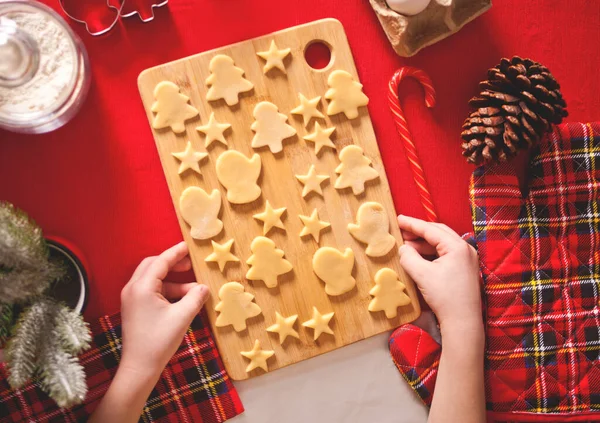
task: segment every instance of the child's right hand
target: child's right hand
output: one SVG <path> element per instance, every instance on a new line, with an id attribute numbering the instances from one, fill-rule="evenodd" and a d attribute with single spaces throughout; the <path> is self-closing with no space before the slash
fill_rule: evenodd
<path id="1" fill-rule="evenodd" d="M 399 248 L 401 265 L 416 283 L 425 300 L 439 320 L 441 332 L 446 328 L 482 328 L 482 311 L 479 275 L 478 255 L 475 250 L 446 225 L 426 222 L 422 220 L 400 215 L 398 221 L 406 244 Z M 425 260 L 422 256 L 438 256 L 434 261 Z"/>

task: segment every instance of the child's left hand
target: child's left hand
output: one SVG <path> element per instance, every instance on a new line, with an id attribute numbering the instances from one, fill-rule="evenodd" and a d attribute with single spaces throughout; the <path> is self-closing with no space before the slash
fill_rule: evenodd
<path id="1" fill-rule="evenodd" d="M 157 256 L 144 259 L 135 271 L 131 279 L 123 289 L 121 295 L 123 342 L 122 360 L 120 366 L 136 372 L 160 374 L 181 343 L 187 329 L 194 318 L 200 311 L 209 295 L 209 290 L 207 286 L 195 282 L 189 283 L 178 283 L 163 281 L 169 272 L 179 272 L 191 270 L 191 265 L 187 245 L 183 242 L 174 246 Z M 169 301 L 178 300 L 175 304 Z"/>

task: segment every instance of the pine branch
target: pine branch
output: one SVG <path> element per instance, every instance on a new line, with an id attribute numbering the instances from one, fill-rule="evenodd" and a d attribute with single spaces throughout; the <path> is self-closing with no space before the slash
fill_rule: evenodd
<path id="1" fill-rule="evenodd" d="M 60 304 L 57 312 L 54 331 L 62 349 L 71 354 L 77 354 L 89 348 L 90 343 L 92 339 L 89 327 L 80 314 L 62 304 Z"/>
<path id="2" fill-rule="evenodd" d="M 0 303 L 0 348 L 2 348 L 5 344 L 10 335 L 14 317 L 13 308 L 11 305 L 3 304 Z"/>
<path id="3" fill-rule="evenodd" d="M 84 400 L 87 393 L 87 386 L 85 373 L 77 358 L 65 351 L 62 347 L 56 331 L 52 331 L 49 333 L 44 334 L 44 339 L 40 353 L 38 364 L 41 388 L 61 407 L 70 407 L 80 403 Z"/>
<path id="4" fill-rule="evenodd" d="M 41 299 L 33 304 L 22 313 L 15 328 L 14 334 L 7 344 L 6 353 L 6 360 L 9 373 L 8 381 L 12 388 L 16 389 L 24 386 L 33 375 L 36 367 L 36 360 L 40 349 L 40 345 L 39 341 L 44 333 L 48 333 L 53 324 L 56 310 L 51 301 L 45 299 Z"/>

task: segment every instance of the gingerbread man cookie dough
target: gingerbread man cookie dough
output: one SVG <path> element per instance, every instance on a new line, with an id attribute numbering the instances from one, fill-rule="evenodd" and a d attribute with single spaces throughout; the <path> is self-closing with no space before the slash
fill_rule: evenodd
<path id="1" fill-rule="evenodd" d="M 354 119 L 359 116 L 358 107 L 365 106 L 369 103 L 368 97 L 362 91 L 362 84 L 355 81 L 350 73 L 342 70 L 336 70 L 331 73 L 328 78 L 328 82 L 329 88 L 324 97 L 330 101 L 327 110 L 327 115 L 334 115 L 343 112 L 348 119 Z"/>
<path id="2" fill-rule="evenodd" d="M 185 121 L 198 116 L 198 110 L 189 104 L 189 97 L 180 93 L 180 89 L 175 83 L 168 81 L 163 81 L 158 83 L 154 90 L 154 96 L 156 100 L 151 107 L 151 111 L 156 113 L 152 123 L 153 129 L 160 129 L 169 127 L 176 133 L 183 133 L 185 130 Z"/>
<path id="3" fill-rule="evenodd" d="M 246 329 L 247 325 L 245 320 L 257 316 L 262 313 L 261 308 L 253 302 L 254 297 L 251 293 L 244 292 L 244 286 L 237 282 L 228 282 L 221 287 L 218 294 L 220 301 L 215 307 L 215 311 L 220 313 L 215 322 L 215 326 L 222 327 L 232 325 L 235 331 L 240 332 Z"/>
<path id="4" fill-rule="evenodd" d="M 246 92 L 252 90 L 254 86 L 251 82 L 244 78 L 244 70 L 235 66 L 232 58 L 226 55 L 220 54 L 213 57 L 209 64 L 209 69 L 211 74 L 206 80 L 206 84 L 210 87 L 205 98 L 209 101 L 224 99 L 228 106 L 233 106 L 239 102 L 239 93 Z"/>
<path id="5" fill-rule="evenodd" d="M 371 160 L 364 156 L 362 148 L 355 145 L 348 145 L 340 151 L 339 158 L 341 163 L 335 170 L 339 175 L 335 182 L 334 187 L 340 189 L 351 187 L 354 195 L 359 195 L 363 193 L 365 189 L 365 182 L 379 178 L 378 172 L 370 166 Z"/>
<path id="6" fill-rule="evenodd" d="M 290 262 L 283 258 L 284 254 L 283 250 L 278 249 L 272 240 L 263 236 L 258 236 L 252 241 L 250 249 L 253 253 L 246 263 L 251 266 L 245 277 L 250 280 L 262 280 L 268 288 L 273 288 L 277 286 L 278 282 L 278 276 L 292 271 L 292 266 Z"/>

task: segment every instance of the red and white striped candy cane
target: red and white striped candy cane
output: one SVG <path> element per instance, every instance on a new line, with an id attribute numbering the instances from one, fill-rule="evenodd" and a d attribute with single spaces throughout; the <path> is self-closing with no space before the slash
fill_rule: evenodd
<path id="1" fill-rule="evenodd" d="M 430 78 L 424 71 L 411 67 L 406 66 L 397 70 L 389 82 L 389 90 L 388 94 L 389 106 L 393 114 L 397 130 L 403 142 L 413 175 L 415 181 L 418 188 L 419 195 L 429 221 L 437 222 L 438 219 L 425 178 L 424 172 L 414 143 L 401 107 L 398 95 L 398 86 L 404 78 L 411 77 L 415 79 L 423 86 L 425 93 L 425 100 L 426 106 L 430 108 L 435 105 L 435 92 Z"/>

